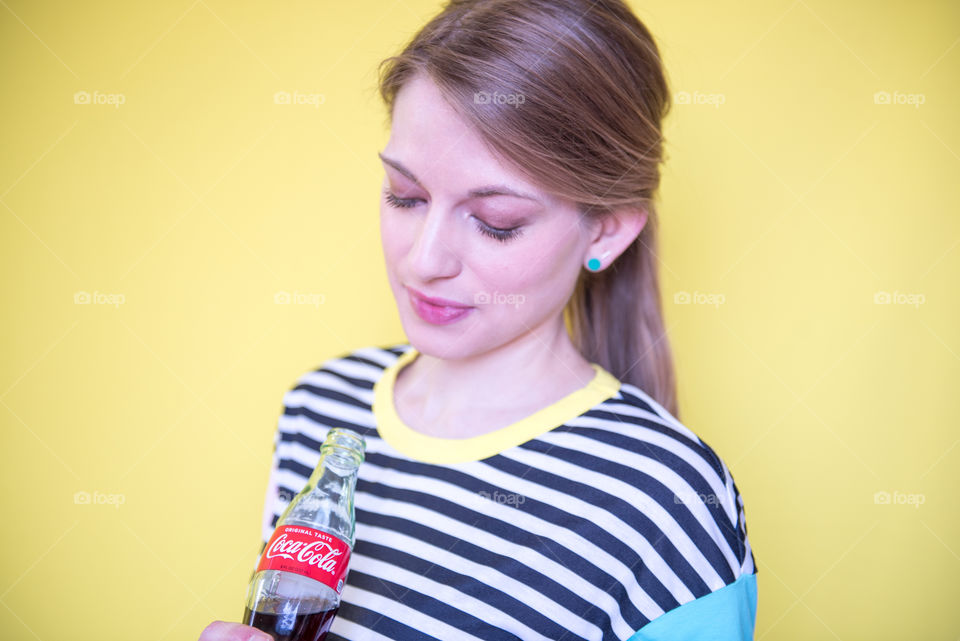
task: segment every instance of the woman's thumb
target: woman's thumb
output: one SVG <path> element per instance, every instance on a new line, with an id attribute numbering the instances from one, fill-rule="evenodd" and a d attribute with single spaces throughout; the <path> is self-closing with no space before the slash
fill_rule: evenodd
<path id="1" fill-rule="evenodd" d="M 219 621 L 214 621 L 204 629 L 198 641 L 273 641 L 273 637 L 267 633 L 259 630 L 255 628 L 238 623 Z"/>

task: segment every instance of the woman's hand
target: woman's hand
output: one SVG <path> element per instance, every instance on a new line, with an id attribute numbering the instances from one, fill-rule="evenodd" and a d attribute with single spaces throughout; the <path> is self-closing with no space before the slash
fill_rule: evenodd
<path id="1" fill-rule="evenodd" d="M 197 641 L 273 641 L 273 637 L 267 633 L 252 627 L 238 623 L 219 621 L 214 621 L 205 628 Z"/>

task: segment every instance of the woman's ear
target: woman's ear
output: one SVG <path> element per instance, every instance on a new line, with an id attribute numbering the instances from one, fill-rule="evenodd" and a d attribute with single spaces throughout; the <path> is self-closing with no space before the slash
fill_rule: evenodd
<path id="1" fill-rule="evenodd" d="M 585 260 L 597 259 L 600 263 L 599 268 L 590 271 L 599 271 L 609 265 L 634 242 L 648 221 L 648 211 L 642 207 L 624 207 L 612 211 L 595 220 L 591 233 L 591 242 L 587 249 Z"/>

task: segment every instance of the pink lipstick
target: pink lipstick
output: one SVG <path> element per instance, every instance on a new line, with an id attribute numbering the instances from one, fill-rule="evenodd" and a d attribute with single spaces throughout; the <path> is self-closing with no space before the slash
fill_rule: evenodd
<path id="1" fill-rule="evenodd" d="M 465 306 L 450 300 L 426 296 L 408 286 L 408 294 L 412 306 L 419 317 L 426 322 L 437 325 L 446 325 L 457 321 L 465 317 L 475 308 L 470 306 Z"/>

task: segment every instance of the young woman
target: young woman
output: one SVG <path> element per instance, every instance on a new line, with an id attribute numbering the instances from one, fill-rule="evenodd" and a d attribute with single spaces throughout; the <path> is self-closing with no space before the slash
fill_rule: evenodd
<path id="1" fill-rule="evenodd" d="M 662 318 L 657 271 L 657 218 L 654 203 L 663 151 L 661 122 L 671 104 L 659 54 L 650 33 L 620 0 L 453 0 L 417 34 L 400 55 L 384 60 L 380 89 L 391 118 L 390 141 L 379 154 L 384 166 L 381 232 L 387 274 L 409 342 L 346 352 L 304 375 L 287 395 L 276 439 L 262 535 L 267 541 L 278 516 L 308 478 L 328 428 L 343 425 L 364 434 L 368 451 L 357 480 L 356 541 L 340 609 L 327 639 L 634 639 L 752 639 L 756 608 L 756 572 L 739 492 L 723 460 L 679 421 L 672 362 Z M 216 622 L 201 639 L 248 639 L 256 632 L 242 625 Z"/>

